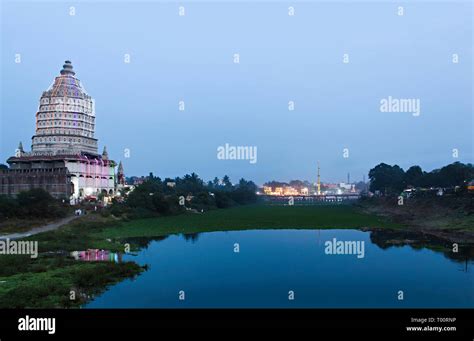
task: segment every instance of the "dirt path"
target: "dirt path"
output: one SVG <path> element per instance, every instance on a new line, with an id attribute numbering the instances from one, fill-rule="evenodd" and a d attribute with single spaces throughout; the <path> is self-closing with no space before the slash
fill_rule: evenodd
<path id="1" fill-rule="evenodd" d="M 8 234 L 4 235 L 0 235 L 0 240 L 3 239 L 14 239 L 23 238 L 38 234 L 44 232 L 55 230 L 66 224 L 79 217 L 80 216 L 69 216 L 53 223 L 51 223 L 38 227 L 37 227 L 25 232 Z"/>

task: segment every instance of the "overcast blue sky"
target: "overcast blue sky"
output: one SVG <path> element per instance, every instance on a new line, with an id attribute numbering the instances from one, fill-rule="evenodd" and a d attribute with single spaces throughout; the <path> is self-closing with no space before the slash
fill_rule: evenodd
<path id="1" fill-rule="evenodd" d="M 144 175 L 151 171 L 162 177 L 175 176 L 194 171 L 206 179 L 228 174 L 233 181 L 243 176 L 260 184 L 267 180 L 315 179 L 317 159 L 321 164 L 322 181 L 344 181 L 350 171 L 352 180 L 358 180 L 379 162 L 396 163 L 405 169 L 415 163 L 428 170 L 456 161 L 469 162 L 473 161 L 472 52 L 473 11 L 471 2 L 412 2 L 404 4 L 404 16 L 397 15 L 399 3 L 352 2 L 199 2 L 68 2 L 2 1 L 1 26 L 1 70 L 0 163 L 13 154 L 19 140 L 29 150 L 35 127 L 35 114 L 42 91 L 47 89 L 67 58 L 72 61 L 76 74 L 96 103 L 96 134 L 101 149 L 106 144 L 112 158 L 123 161 L 126 175 Z M 380 100 L 387 97 L 420 99 L 421 109 L 419 118 L 405 112 L 379 112 Z M 217 160 L 217 148 L 225 144 L 258 147 L 257 164 L 244 160 Z M 240 64 L 233 64 L 233 53 L 240 53 Z M 179 100 L 185 100 L 185 112 L 178 111 Z M 179 4 L 185 7 L 185 17 L 178 16 Z M 295 6 L 295 16 L 288 16 L 288 6 Z M 131 55 L 131 64 L 123 63 L 126 52 Z M 459 54 L 459 64 L 452 63 L 453 53 Z M 452 158 L 453 148 L 459 149 L 459 159 Z M 287 103 L 295 101 L 295 111 L 289 111 Z M 76 16 L 69 16 L 70 5 L 75 6 Z M 125 148 L 131 149 L 131 158 L 124 158 Z M 14 63 L 16 53 L 21 54 L 21 64 Z M 343 158 L 343 148 L 349 148 L 349 158 Z M 349 55 L 349 64 L 342 63 L 345 52 Z"/>

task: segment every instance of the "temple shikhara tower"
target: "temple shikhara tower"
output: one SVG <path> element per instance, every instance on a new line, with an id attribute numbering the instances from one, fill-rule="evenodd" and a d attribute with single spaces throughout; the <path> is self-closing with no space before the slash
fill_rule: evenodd
<path id="1" fill-rule="evenodd" d="M 36 114 L 36 131 L 32 138 L 31 152 L 25 152 L 21 141 L 15 155 L 7 159 L 10 169 L 0 171 L 0 194 L 15 195 L 21 191 L 39 187 L 45 189 L 55 197 L 69 199 L 74 203 L 87 197 L 110 196 L 114 195 L 117 185 L 115 171 L 116 163 L 108 157 L 106 147 L 100 155 L 98 149 L 98 141 L 95 137 L 95 111 L 94 100 L 87 94 L 80 81 L 76 76 L 70 61 L 66 61 L 62 69 L 48 90 L 44 91 L 40 98 L 38 110 Z M 120 182 L 124 181 L 123 166 L 119 171 Z"/>
<path id="2" fill-rule="evenodd" d="M 95 111 L 93 99 L 86 93 L 79 80 L 75 77 L 75 73 L 70 61 L 66 61 L 59 75 L 49 89 L 42 94 L 40 101 L 39 109 L 36 115 L 36 132 L 32 139 L 32 154 L 67 154 L 88 153 L 92 155 L 97 154 L 98 150 L 97 139 L 94 138 L 95 126 Z"/>

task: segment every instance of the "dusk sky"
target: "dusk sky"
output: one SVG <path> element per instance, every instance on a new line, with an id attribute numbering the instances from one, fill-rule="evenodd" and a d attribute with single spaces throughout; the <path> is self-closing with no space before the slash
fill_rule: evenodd
<path id="1" fill-rule="evenodd" d="M 14 154 L 20 140 L 29 152 L 40 97 L 59 73 L 65 60 L 71 60 L 77 76 L 96 103 L 96 132 L 100 152 L 105 144 L 112 159 L 123 162 L 126 175 L 147 175 L 150 171 L 162 178 L 180 176 L 194 171 L 206 180 L 227 174 L 234 182 L 243 177 L 259 184 L 269 180 L 316 180 L 317 160 L 321 165 L 321 182 L 345 181 L 349 171 L 353 180 L 360 180 L 377 163 L 397 164 L 406 169 L 414 163 L 429 171 L 455 161 L 473 162 L 473 106 L 472 29 L 473 7 L 471 2 L 404 2 L 404 16 L 397 15 L 399 2 L 255 2 L 233 1 L 153 2 L 63 2 L 1 1 L 1 73 L 0 164 Z M 258 158 L 255 165 L 246 160 L 218 160 L 217 148 L 226 144 L 237 146 L 257 146 Z M 410 112 L 380 112 L 380 100 L 390 97 L 404 99 L 420 99 L 420 116 L 415 116 Z M 185 16 L 178 16 L 178 6 L 185 6 Z M 295 16 L 288 16 L 288 6 L 294 6 Z M 234 53 L 239 53 L 241 63 L 234 63 Z M 294 101 L 294 111 L 288 111 L 288 101 Z M 185 102 L 185 111 L 179 111 L 180 100 Z M 349 149 L 349 158 L 343 158 L 344 147 Z M 21 54 L 21 63 L 15 63 L 15 54 Z M 130 54 L 130 63 L 124 63 L 124 54 Z M 453 149 L 459 149 L 459 158 L 453 158 Z M 75 16 L 70 16 L 70 6 L 75 6 Z M 459 62 L 453 64 L 453 54 L 458 54 Z M 125 158 L 124 149 L 130 149 L 130 158 Z M 344 54 L 348 54 L 349 62 L 343 63 Z"/>

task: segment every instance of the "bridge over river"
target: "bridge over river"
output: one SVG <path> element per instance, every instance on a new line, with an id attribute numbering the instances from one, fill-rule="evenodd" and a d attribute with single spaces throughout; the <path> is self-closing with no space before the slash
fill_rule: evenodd
<path id="1" fill-rule="evenodd" d="M 294 196 L 286 195 L 279 196 L 271 195 L 260 195 L 264 202 L 270 205 L 309 205 L 332 204 L 336 204 L 345 203 L 356 200 L 360 198 L 360 194 L 356 193 L 346 193 L 348 194 L 326 195 L 292 195 Z"/>

